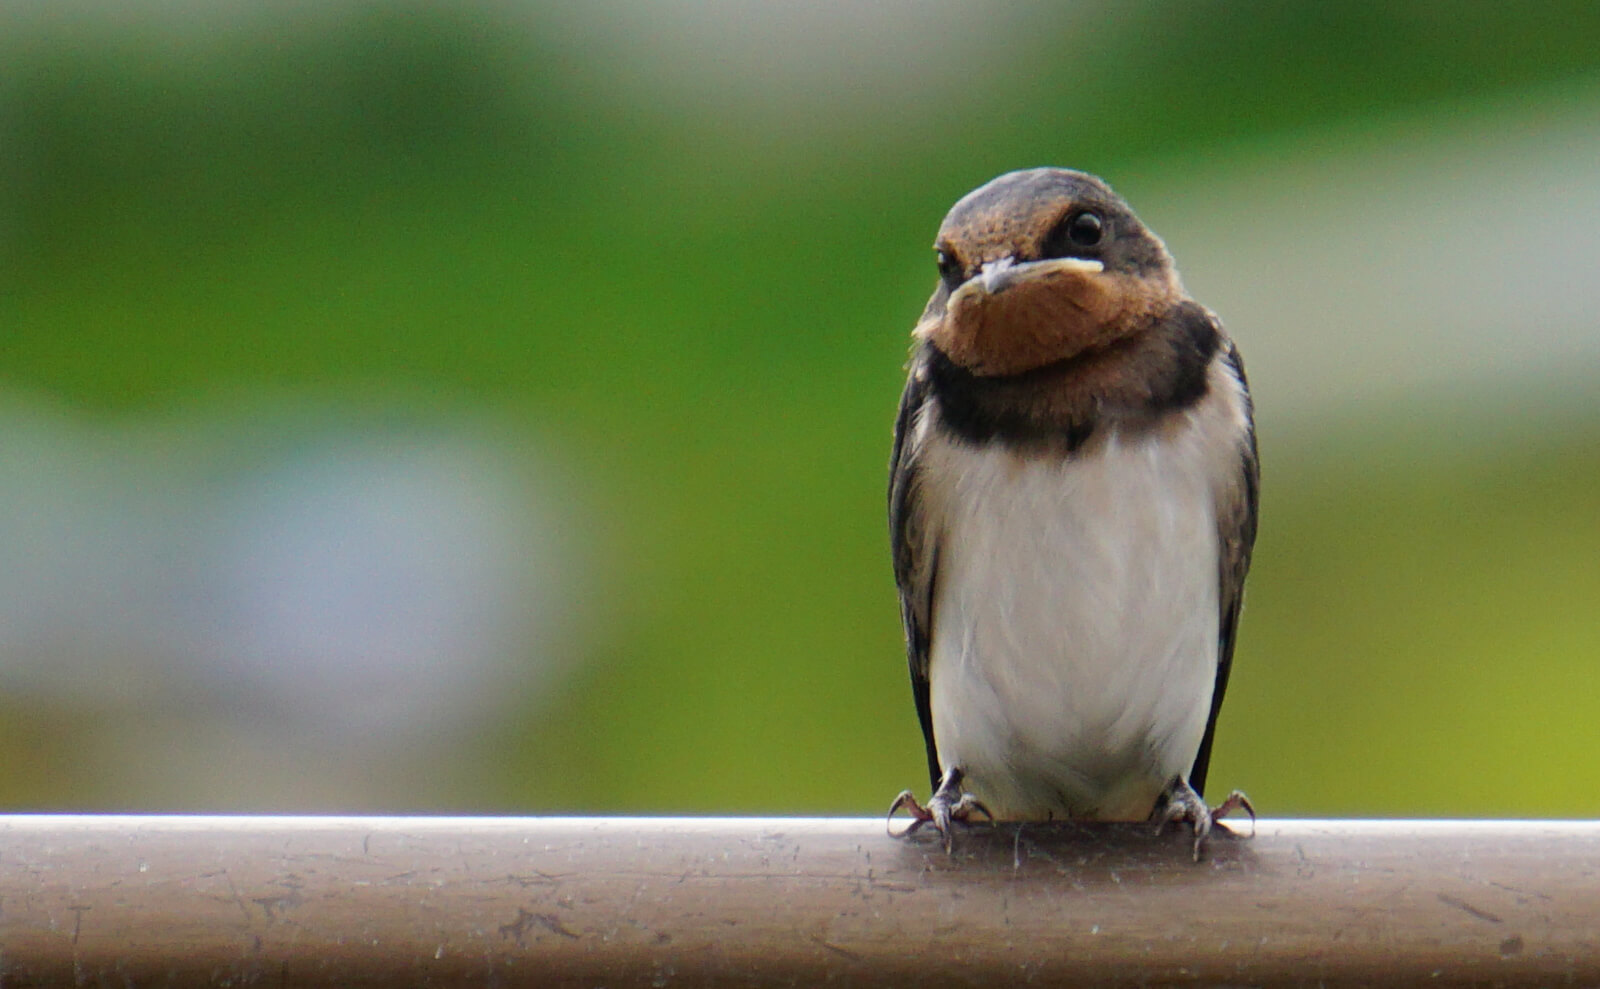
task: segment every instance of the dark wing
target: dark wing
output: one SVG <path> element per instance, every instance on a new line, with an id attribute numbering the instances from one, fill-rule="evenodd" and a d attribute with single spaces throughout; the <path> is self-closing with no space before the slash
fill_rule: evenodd
<path id="1" fill-rule="evenodd" d="M 1197 794 L 1202 794 L 1209 763 L 1218 716 L 1228 680 L 1235 643 L 1243 590 L 1257 528 L 1259 468 L 1251 408 L 1247 388 L 1245 396 L 1248 433 L 1240 452 L 1240 480 L 1236 495 L 1219 507 L 1218 519 L 1220 554 L 1220 609 L 1218 666 L 1207 726 L 1188 781 Z M 1236 347 L 1230 343 L 1226 363 L 1242 386 L 1246 386 L 1245 373 Z"/>
<path id="2" fill-rule="evenodd" d="M 933 730 L 930 694 L 929 663 L 934 583 L 937 570 L 937 551 L 919 507 L 919 451 L 911 438 L 928 397 L 928 385 L 915 362 L 900 403 L 891 458 L 888 509 L 894 571 L 899 593 L 913 695 L 925 740 L 932 787 L 937 788 L 941 774 Z"/>

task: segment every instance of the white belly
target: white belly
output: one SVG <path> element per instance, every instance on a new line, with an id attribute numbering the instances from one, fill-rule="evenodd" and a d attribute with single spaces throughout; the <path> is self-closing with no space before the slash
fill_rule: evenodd
<path id="1" fill-rule="evenodd" d="M 1144 819 L 1169 778 L 1188 774 L 1205 729 L 1217 666 L 1218 624 L 1217 448 L 1192 423 L 1132 440 L 1115 435 L 1076 458 L 1023 458 L 996 445 L 974 448 L 949 439 L 932 439 L 924 486 L 937 508 L 941 534 L 930 667 L 934 735 L 943 768 L 963 767 L 968 788 L 1002 818 L 1056 818 Z"/>

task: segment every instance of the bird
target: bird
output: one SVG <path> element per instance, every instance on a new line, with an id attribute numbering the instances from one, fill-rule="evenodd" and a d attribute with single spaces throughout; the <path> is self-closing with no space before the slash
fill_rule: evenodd
<path id="1" fill-rule="evenodd" d="M 1236 790 L 1214 809 L 1202 799 L 1219 713 L 1234 653 L 1243 589 L 1256 534 L 1259 474 L 1252 402 L 1241 357 L 1218 317 L 1188 296 L 1166 246 L 1104 181 L 1083 171 L 1035 168 L 1002 174 L 959 199 L 944 218 L 935 243 L 938 283 L 917 324 L 895 427 L 889 486 L 891 544 L 914 698 L 926 748 L 932 795 L 925 806 L 906 790 L 889 807 L 912 818 L 903 835 L 929 823 L 951 851 L 955 822 L 1063 820 L 1140 821 L 1191 826 L 1196 861 L 1216 819 L 1241 808 L 1256 818 L 1248 797 Z"/>

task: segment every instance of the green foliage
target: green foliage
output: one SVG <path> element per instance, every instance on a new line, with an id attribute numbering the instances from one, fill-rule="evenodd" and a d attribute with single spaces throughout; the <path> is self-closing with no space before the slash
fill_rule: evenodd
<path id="1" fill-rule="evenodd" d="M 12 113 L 0 293 L 4 381 L 104 412 L 171 409 L 197 395 L 279 387 L 340 396 L 381 384 L 421 409 L 468 400 L 503 411 L 556 444 L 573 473 L 595 489 L 608 626 L 561 699 L 487 732 L 500 756 L 475 806 L 537 810 L 877 812 L 900 787 L 923 783 L 921 744 L 905 678 L 883 521 L 884 466 L 907 335 L 933 277 L 926 248 L 943 208 L 959 193 L 1002 169 L 1050 161 L 1104 171 L 1217 154 L 1279 133 L 1460 104 L 1519 88 L 1592 78 L 1600 67 L 1600 5 L 1146 4 L 1103 30 L 1080 19 L 1017 41 L 1019 60 L 955 103 L 919 102 L 873 125 L 768 119 L 753 127 L 727 104 L 692 113 L 597 83 L 606 73 L 556 43 L 555 29 L 466 6 L 354 13 L 301 35 L 263 32 L 174 41 L 42 33 L 9 41 L 6 99 Z M 1399 438 L 1406 456 L 1361 445 L 1276 459 L 1268 444 L 1262 541 L 1213 780 L 1247 787 L 1267 813 L 1591 813 L 1586 724 L 1600 707 L 1583 666 L 1596 652 L 1596 430 L 1473 463 L 1426 458 L 1427 437 Z M 69 764 L 72 741 L 27 718 L 0 737 L 6 763 Z M 66 806 L 94 800 L 37 774 L 3 781 L 7 803 Z"/>

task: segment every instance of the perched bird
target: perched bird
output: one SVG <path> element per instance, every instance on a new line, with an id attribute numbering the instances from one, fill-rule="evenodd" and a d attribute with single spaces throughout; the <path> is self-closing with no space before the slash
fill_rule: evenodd
<path id="1" fill-rule="evenodd" d="M 1013 820 L 1077 819 L 1192 824 L 1196 858 L 1215 818 L 1250 802 L 1237 791 L 1213 811 L 1201 797 L 1234 646 L 1241 596 L 1256 530 L 1258 473 L 1251 404 L 1239 355 L 1216 316 L 1187 296 L 1164 244 L 1103 181 L 1083 172 L 1041 167 L 1002 175 L 961 198 L 945 217 L 936 242 L 939 283 L 914 331 L 913 357 L 896 424 L 889 496 L 890 527 L 914 696 L 925 739 L 933 794 L 925 808 L 907 790 L 891 806 L 937 828 L 949 849 L 953 822 L 979 814 Z"/>

